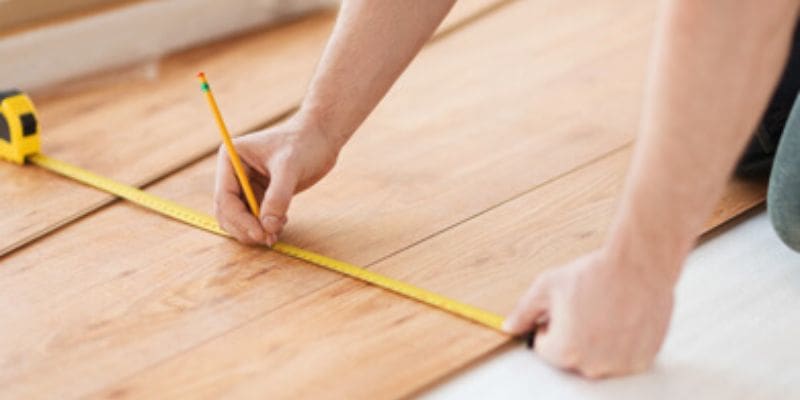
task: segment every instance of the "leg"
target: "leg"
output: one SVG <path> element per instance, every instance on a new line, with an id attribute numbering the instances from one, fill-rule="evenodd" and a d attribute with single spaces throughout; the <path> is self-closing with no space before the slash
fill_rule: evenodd
<path id="1" fill-rule="evenodd" d="M 777 151 L 770 178 L 768 196 L 768 211 L 774 228 L 783 241 L 794 250 L 800 252 L 800 100 L 796 100 L 784 129 Z"/>

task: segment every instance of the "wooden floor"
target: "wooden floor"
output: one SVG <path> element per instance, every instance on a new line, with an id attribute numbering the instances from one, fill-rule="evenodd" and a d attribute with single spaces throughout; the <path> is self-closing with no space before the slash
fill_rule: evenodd
<path id="1" fill-rule="evenodd" d="M 489 1 L 460 1 L 444 25 L 347 147 L 330 177 L 295 200 L 283 240 L 339 258 L 500 313 L 507 313 L 535 274 L 599 246 L 613 211 L 628 163 L 640 105 L 645 64 L 653 24 L 654 4 L 633 0 L 577 1 L 573 0 Z M 412 394 L 502 346 L 508 337 L 428 307 L 307 264 L 194 230 L 35 168 L 1 164 L 0 197 L 8 200 L 0 227 L 0 398 L 144 398 L 292 397 L 389 398 Z M 322 13 L 279 27 L 178 54 L 164 61 L 157 81 L 117 83 L 37 97 L 45 152 L 201 210 L 210 211 L 217 137 L 192 75 L 198 68 L 208 71 L 227 119 L 237 135 L 279 120 L 297 106 L 335 16 Z M 763 186 L 734 181 L 707 227 L 718 225 L 763 200 Z"/>

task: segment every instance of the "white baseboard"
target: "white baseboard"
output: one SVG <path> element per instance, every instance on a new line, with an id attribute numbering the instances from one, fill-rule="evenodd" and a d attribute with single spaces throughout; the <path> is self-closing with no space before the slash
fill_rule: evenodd
<path id="1" fill-rule="evenodd" d="M 15 87 L 24 90 L 36 90 L 77 77 L 157 59 L 166 54 L 217 38 L 272 23 L 316 9 L 336 5 L 334 0 L 163 0 L 137 3 L 102 13 L 0 38 L 0 89 Z"/>

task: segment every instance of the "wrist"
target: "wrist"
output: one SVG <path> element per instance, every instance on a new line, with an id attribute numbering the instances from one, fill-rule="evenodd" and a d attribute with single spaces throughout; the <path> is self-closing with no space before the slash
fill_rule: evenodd
<path id="1" fill-rule="evenodd" d="M 336 122 L 334 112 L 323 107 L 319 106 L 310 105 L 304 102 L 298 111 L 294 114 L 293 118 L 301 127 L 303 131 L 312 132 L 322 135 L 328 140 L 338 153 L 353 134 L 353 130 L 342 127 L 342 124 Z"/>
<path id="2" fill-rule="evenodd" d="M 330 130 L 326 125 L 324 121 L 314 114 L 301 109 L 291 116 L 287 123 L 293 126 L 293 131 L 302 136 L 315 137 L 311 139 L 318 141 L 320 140 L 326 144 L 331 153 L 337 156 L 347 141 L 348 137 L 344 137 Z"/>
<path id="3" fill-rule="evenodd" d="M 625 273 L 634 273 L 641 278 L 644 283 L 654 288 L 672 288 L 677 282 L 685 259 L 692 246 L 693 240 L 688 240 L 674 236 L 670 237 L 670 233 L 667 228 L 655 229 L 642 229 L 642 224 L 637 224 L 621 221 L 613 226 L 609 236 L 600 252 L 607 262 L 603 264 Z"/>

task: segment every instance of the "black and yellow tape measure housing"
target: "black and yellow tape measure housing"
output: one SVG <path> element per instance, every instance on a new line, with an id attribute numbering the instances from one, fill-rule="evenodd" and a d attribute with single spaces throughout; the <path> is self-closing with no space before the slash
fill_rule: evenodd
<path id="1" fill-rule="evenodd" d="M 23 164 L 28 156 L 40 153 L 39 126 L 36 111 L 30 98 L 19 90 L 11 90 L 9 91 L 0 91 L 0 157 L 16 164 Z"/>

